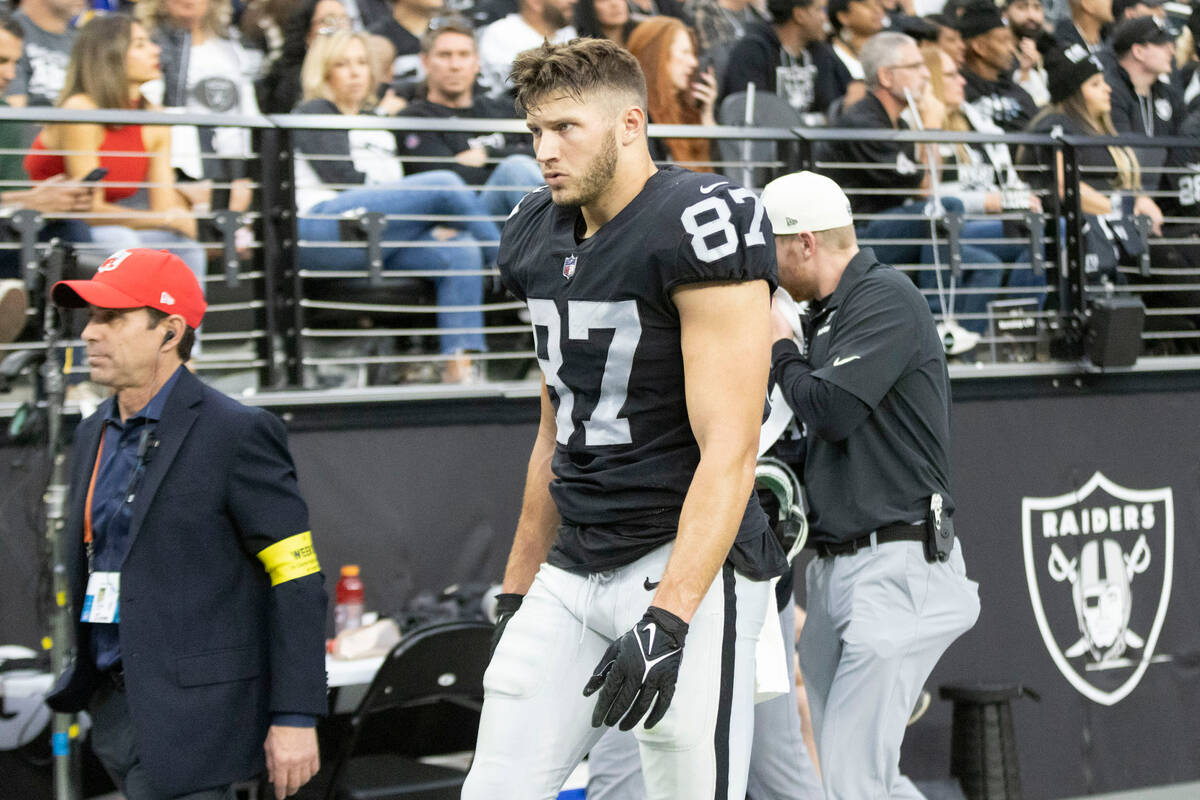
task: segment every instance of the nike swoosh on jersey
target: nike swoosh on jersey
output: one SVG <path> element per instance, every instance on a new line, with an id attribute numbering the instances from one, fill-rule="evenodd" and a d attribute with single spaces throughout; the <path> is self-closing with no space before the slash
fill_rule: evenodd
<path id="1" fill-rule="evenodd" d="M 708 194 L 720 186 L 726 185 L 729 183 L 726 181 L 722 181 L 706 186 L 700 187 L 700 192 L 703 194 Z"/>
<path id="2" fill-rule="evenodd" d="M 852 355 L 854 356 L 836 358 L 833 363 L 834 367 L 840 366 L 853 361 L 862 358 L 858 355 Z"/>
<path id="3" fill-rule="evenodd" d="M 647 576 L 644 580 L 644 589 L 647 591 L 652 591 L 658 587 L 661 581 L 651 581 Z"/>

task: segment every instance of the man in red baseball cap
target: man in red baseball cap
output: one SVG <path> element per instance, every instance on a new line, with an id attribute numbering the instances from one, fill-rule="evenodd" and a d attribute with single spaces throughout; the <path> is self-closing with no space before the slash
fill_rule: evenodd
<path id="1" fill-rule="evenodd" d="M 232 784 L 266 771 L 280 800 L 307 782 L 319 767 L 315 722 L 326 710 L 324 658 L 325 591 L 284 428 L 277 417 L 261 409 L 249 408 L 206 386 L 184 367 L 206 308 L 201 287 L 186 263 L 167 251 L 136 249 L 113 253 L 90 280 L 59 281 L 50 293 L 57 305 L 91 309 L 83 334 L 92 380 L 116 392 L 76 429 L 65 540 L 78 647 L 76 658 L 46 699 L 49 706 L 67 714 L 87 709 L 93 721 L 93 748 L 128 800 L 186 797 L 190 800 L 233 800 Z"/>
<path id="2" fill-rule="evenodd" d="M 51 289 L 51 298 L 57 306 L 69 308 L 93 307 L 94 311 L 82 337 L 86 344 L 92 381 L 116 390 L 123 417 L 143 407 L 190 355 L 206 307 L 203 292 L 193 273 L 179 257 L 165 250 L 134 249 L 118 251 L 103 262 L 92 279 L 58 281 Z M 135 320 L 145 315 L 144 325 Z"/>

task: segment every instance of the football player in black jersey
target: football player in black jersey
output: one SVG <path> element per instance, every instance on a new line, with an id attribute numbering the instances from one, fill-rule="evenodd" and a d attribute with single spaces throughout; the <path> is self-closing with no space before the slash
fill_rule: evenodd
<path id="1" fill-rule="evenodd" d="M 507 289 L 528 304 L 542 374 L 542 420 L 530 458 L 520 520 L 504 576 L 495 649 L 485 680 L 486 694 L 474 764 L 463 790 L 465 800 L 551 799 L 608 725 L 634 730 L 639 742 L 648 798 L 744 798 L 753 720 L 755 645 L 772 603 L 768 580 L 786 569 L 786 560 L 752 491 L 757 443 L 768 373 L 769 299 L 777 280 L 771 230 L 756 195 L 720 177 L 655 166 L 647 149 L 645 80 L 633 56 L 607 40 L 580 40 L 526 51 L 514 63 L 512 77 L 548 187 L 525 197 L 506 222 L 498 260 Z"/>

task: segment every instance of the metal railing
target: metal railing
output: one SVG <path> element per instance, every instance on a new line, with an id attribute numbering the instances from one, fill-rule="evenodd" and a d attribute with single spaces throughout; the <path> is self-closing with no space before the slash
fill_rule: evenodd
<path id="1" fill-rule="evenodd" d="M 237 126 L 251 130 L 253 145 L 245 160 L 254 200 L 249 209 L 231 213 L 203 208 L 194 214 L 209 232 L 196 243 L 210 255 L 205 287 L 211 302 L 195 366 L 235 390 L 341 391 L 364 387 L 438 383 L 440 367 L 456 359 L 437 345 L 442 337 L 469 333 L 486 336 L 487 352 L 469 354 L 490 382 L 466 386 L 413 388 L 421 397 L 441 389 L 456 394 L 508 392 L 535 373 L 531 333 L 521 305 L 504 294 L 490 258 L 475 270 L 447 269 L 424 256 L 432 248 L 491 248 L 496 241 L 387 238 L 388 223 L 411 222 L 459 230 L 482 218 L 501 225 L 507 215 L 336 213 L 314 213 L 297 209 L 296 160 L 329 154 L 297 153 L 295 137 L 300 130 L 376 129 L 402 136 L 441 132 L 524 134 L 523 121 L 282 115 L 247 117 L 141 112 L 70 112 L 57 109 L 0 109 L 0 122 Z M 742 178 L 756 189 L 772 177 L 797 169 L 860 171 L 879 166 L 817 160 L 817 143 L 849 140 L 982 145 L 999 142 L 1014 150 L 1021 145 L 1063 158 L 1066 181 L 1060 193 L 1047 188 L 1054 166 L 1045 160 L 1015 167 L 1041 200 L 1042 213 L 996 213 L 857 215 L 861 244 L 885 251 L 899 247 L 924 249 L 928 253 L 894 264 L 914 276 L 943 322 L 946 287 L 937 288 L 937 278 L 953 279 L 955 296 L 977 310 L 953 314 L 958 321 L 982 329 L 969 369 L 956 367 L 957 374 L 1031 374 L 1085 370 L 1080 346 L 1091 297 L 1104 290 L 1137 293 L 1146 298 L 1151 320 L 1179 320 L 1179 326 L 1148 325 L 1142 369 L 1195 369 L 1200 359 L 1164 357 L 1199 342 L 1200 304 L 1173 306 L 1152 300 L 1190 291 L 1200 276 L 1200 263 L 1188 263 L 1164 275 L 1155 257 L 1161 246 L 1195 244 L 1188 235 L 1153 240 L 1148 264 L 1123 268 L 1116 288 L 1102 288 L 1088 277 L 1078 185 L 1088 174 L 1077 153 L 1096 140 L 1027 134 L 996 136 L 970 133 L 676 126 L 651 125 L 651 136 L 758 142 L 752 162 L 715 156 L 700 166 Z M 450 275 L 478 277 L 485 289 L 480 303 L 451 308 L 434 303 L 431 282 Z M 317 247 L 363 251 L 353 268 L 321 269 L 300 266 L 304 249 Z M 923 200 L 928 194 L 888 186 L 846 185 L 849 198 L 888 196 L 896 201 Z M 310 241 L 299 236 L 301 220 L 339 221 L 350 235 Z M 873 222 L 883 219 L 917 223 L 916 233 L 896 238 L 865 235 Z M 483 313 L 482 326 L 438 326 L 437 313 L 457 310 Z M 1191 141 L 1121 137 L 1103 143 L 1148 147 L 1195 146 Z M 29 233 L 1 245 L 34 260 L 39 248 Z M 387 269 L 388 254 L 408 249 L 416 264 L 398 272 Z M 1024 247 L 1025 258 L 976 260 L 971 254 Z M 972 285 L 972 277 L 1000 269 L 1008 275 L 1002 285 Z M 972 222 L 1001 223 L 1001 234 L 971 238 Z M 445 189 L 477 196 L 497 188 L 458 184 Z M 89 219 L 93 214 L 44 214 L 47 219 Z M 1010 286 L 1014 274 L 1038 278 Z M 1169 223 L 1197 223 L 1196 218 L 1169 218 Z M 420 157 L 423 166 L 440 166 L 435 158 Z M 1071 345 L 1050 349 L 1051 338 Z"/>

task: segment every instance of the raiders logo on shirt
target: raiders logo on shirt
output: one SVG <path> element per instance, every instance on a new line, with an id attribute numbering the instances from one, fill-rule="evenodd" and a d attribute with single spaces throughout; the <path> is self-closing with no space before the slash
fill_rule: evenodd
<path id="1" fill-rule="evenodd" d="M 240 104 L 239 92 L 236 82 L 224 77 L 214 76 L 199 81 L 193 88 L 194 97 L 206 108 L 217 113 L 226 113 L 236 108 Z"/>
<path id="2" fill-rule="evenodd" d="M 1166 98 L 1157 98 L 1154 103 L 1155 112 L 1159 119 L 1165 121 L 1169 121 L 1172 116 L 1172 107 L 1170 101 Z"/>

